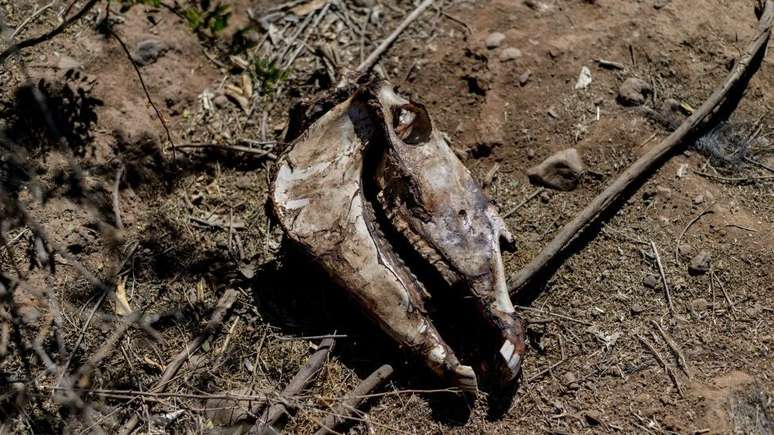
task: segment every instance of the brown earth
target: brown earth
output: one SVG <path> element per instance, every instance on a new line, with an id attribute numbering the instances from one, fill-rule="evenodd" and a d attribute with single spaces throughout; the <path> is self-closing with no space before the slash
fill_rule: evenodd
<path id="1" fill-rule="evenodd" d="M 0 217 L 7 248 L 0 256 L 4 289 L 10 277 L 21 282 L 3 303 L 0 432 L 113 432 L 133 412 L 140 412 L 145 432 L 208 432 L 214 425 L 199 400 L 184 395 L 229 391 L 278 392 L 304 362 L 314 341 L 287 337 L 346 334 L 284 430 L 309 434 L 334 400 L 384 362 L 393 363 L 398 374 L 349 431 L 357 433 L 774 433 L 774 328 L 774 190 L 767 171 L 751 164 L 725 165 L 688 146 L 672 156 L 609 216 L 580 240 L 534 296 L 521 301 L 532 326 L 523 382 L 512 399 L 483 394 L 472 407 L 452 394 L 411 391 L 442 389 L 421 366 L 393 347 L 313 265 L 281 248 L 281 235 L 264 210 L 272 159 L 214 149 L 174 150 L 118 41 L 94 30 L 102 1 L 89 16 L 55 39 L 27 50 L 0 68 L 0 139 L 2 152 L 0 182 L 70 259 L 55 254 L 51 274 L 36 247 L 35 226 L 18 220 L 6 204 Z M 657 9 L 654 1 L 491 1 L 442 1 L 404 33 L 382 62 L 384 72 L 404 92 L 423 102 L 475 175 L 483 180 L 495 163 L 500 166 L 487 190 L 503 213 L 534 192 L 526 170 L 558 150 L 576 147 L 588 169 L 575 192 L 545 191 L 507 218 L 519 248 L 505 257 L 509 274 L 526 264 L 557 231 L 636 158 L 670 132 L 641 110 L 622 107 L 616 100 L 620 84 L 628 77 L 640 77 L 656 88 L 646 104 L 658 110 L 668 97 L 697 108 L 726 74 L 754 32 L 753 1 L 674 0 Z M 292 64 L 288 81 L 265 93 L 249 116 L 231 100 L 216 99 L 229 84 L 240 86 L 240 72 L 228 55 L 246 58 L 264 54 L 231 46 L 230 37 L 250 24 L 247 1 L 233 1 L 230 25 L 214 38 L 194 34 L 184 20 L 167 10 L 136 6 L 123 13 L 113 4 L 114 29 L 130 50 L 147 38 L 158 38 L 165 50 L 158 60 L 140 68 L 148 93 L 162 113 L 175 144 L 281 142 L 292 99 L 320 92 L 321 62 L 305 49 Z M 130 331 L 91 376 L 90 387 L 103 390 L 147 390 L 170 359 L 200 332 L 224 287 L 241 289 L 235 312 L 215 338 L 184 366 L 171 388 L 184 396 L 145 401 L 85 394 L 83 412 L 74 416 L 53 394 L 58 376 L 49 372 L 29 344 L 37 338 L 60 366 L 70 355 L 58 350 L 58 334 L 66 349 L 74 349 L 82 330 L 84 338 L 70 365 L 71 373 L 94 354 L 118 325 L 112 293 L 88 320 L 102 293 L 79 272 L 73 258 L 112 287 L 125 279 L 129 306 L 157 317 L 152 324 L 164 341 L 154 341 L 139 328 Z M 363 8 L 380 11 L 358 39 L 346 40 L 348 15 L 334 12 L 321 23 L 338 34 L 313 34 L 308 45 L 323 41 L 340 48 L 340 66 L 354 66 L 413 6 L 411 2 L 349 1 L 353 17 Z M 761 138 L 747 155 L 764 165 L 774 166 L 773 132 L 774 56 L 769 53 L 732 120 L 734 130 L 760 125 Z M 52 142 L 24 86 L 24 66 L 35 83 L 45 79 L 52 111 L 68 114 L 69 148 Z M 13 29 L 46 2 L 0 0 L 0 9 Z M 652 289 L 643 285 L 645 275 L 659 274 L 650 243 L 657 245 L 676 310 L 671 314 L 661 281 Z M 26 26 L 16 39 L 37 35 L 56 25 L 57 5 Z M 690 276 L 687 265 L 700 250 L 710 252 L 713 274 Z M 683 352 L 689 367 L 684 371 L 653 323 L 661 324 Z M 682 393 L 639 337 L 652 343 L 673 372 Z M 573 89 L 583 65 L 591 70 L 593 81 L 586 90 Z M 495 30 L 507 36 L 500 48 L 486 49 L 484 40 Z M 507 46 L 521 49 L 522 57 L 504 62 L 498 57 Z M 119 171 L 118 208 L 124 229 L 118 229 L 113 194 Z M 158 416 L 181 409 L 185 412 L 169 424 Z M 598 59 L 619 62 L 624 70 L 602 68 Z M 252 14 L 258 18 L 274 3 L 261 1 Z M 60 307 L 63 319 L 55 319 L 52 300 Z M 468 327 L 455 319 L 450 330 Z"/>

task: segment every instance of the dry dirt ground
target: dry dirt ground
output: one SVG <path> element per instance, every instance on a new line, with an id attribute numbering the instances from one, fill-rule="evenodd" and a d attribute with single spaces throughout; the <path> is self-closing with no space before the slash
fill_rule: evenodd
<path id="1" fill-rule="evenodd" d="M 254 395 L 280 390 L 306 360 L 317 340 L 303 338 L 334 333 L 345 335 L 284 426 L 288 433 L 311 433 L 339 398 L 382 363 L 393 364 L 397 374 L 347 430 L 352 433 L 769 433 L 774 432 L 774 186 L 770 172 L 748 161 L 729 165 L 687 146 L 671 157 L 582 239 L 522 305 L 531 328 L 522 384 L 512 398 L 483 394 L 472 405 L 444 389 L 417 363 L 398 350 L 310 263 L 282 247 L 282 236 L 264 211 L 267 187 L 292 101 L 323 90 L 341 67 L 354 67 L 415 5 L 410 1 L 342 0 L 310 3 L 308 10 L 280 11 L 268 33 L 258 23 L 274 2 L 225 1 L 233 11 L 227 27 L 213 36 L 207 28 L 198 34 L 171 8 L 111 3 L 111 29 L 133 53 L 141 40 L 156 39 L 162 49 L 154 61 L 138 69 L 170 132 L 164 130 L 117 38 L 95 28 L 105 15 L 105 0 L 62 34 L 0 65 L 0 181 L 2 185 L 2 326 L 0 330 L 0 433 L 112 433 L 133 415 L 140 416 L 139 433 L 216 433 L 222 424 L 205 396 L 231 391 Z M 624 108 L 615 99 L 625 78 L 640 77 L 656 88 L 645 104 L 658 111 L 668 97 L 697 108 L 726 74 L 754 32 L 753 0 L 439 1 L 401 36 L 382 61 L 382 71 L 403 91 L 425 103 L 475 176 L 489 182 L 488 193 L 504 213 L 536 191 L 525 176 L 528 168 L 559 149 L 577 147 L 588 169 L 575 192 L 542 192 L 506 219 L 518 241 L 517 252 L 505 255 L 509 274 L 530 260 L 551 237 L 621 171 L 670 132 L 642 110 Z M 773 131 L 774 54 L 769 53 L 732 120 L 736 137 L 759 132 L 747 158 L 774 167 Z M 185 363 L 162 396 L 143 396 L 174 356 L 202 331 L 218 299 L 227 287 L 239 289 L 239 298 L 226 322 Z M 0 0 L 4 41 L 48 1 Z M 57 0 L 13 36 L 23 40 L 55 27 L 65 2 Z M 246 66 L 255 92 L 249 100 L 239 100 L 244 65 L 275 57 L 279 68 Z M 687 265 L 701 250 L 711 254 L 711 273 L 690 276 Z M 252 148 L 250 154 L 209 148 L 171 148 L 175 144 L 234 144 Z M 32 89 L 40 90 L 63 140 L 51 133 Z M 671 313 L 651 245 L 658 248 L 675 309 Z M 114 334 L 128 310 L 147 316 L 124 334 Z M 669 334 L 688 362 L 684 370 L 657 326 Z M 586 89 L 574 89 L 582 66 L 590 68 L 593 81 Z M 506 34 L 501 47 L 488 50 L 484 41 L 492 31 Z M 74 378 L 78 398 L 68 397 L 55 387 Z M 506 62 L 499 58 L 506 46 L 520 49 L 521 56 Z M 451 316 L 450 331 L 468 329 L 465 318 Z M 331 46 L 337 65 L 324 60 L 317 47 Z M 624 69 L 602 68 L 598 59 L 619 62 Z"/>

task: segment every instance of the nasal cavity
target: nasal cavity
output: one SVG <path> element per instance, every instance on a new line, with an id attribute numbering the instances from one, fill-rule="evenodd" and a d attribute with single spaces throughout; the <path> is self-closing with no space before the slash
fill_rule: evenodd
<path id="1" fill-rule="evenodd" d="M 393 129 L 396 135 L 406 144 L 415 145 L 424 144 L 430 140 L 432 132 L 432 122 L 426 110 L 422 107 L 412 104 L 409 104 L 393 108 Z"/>

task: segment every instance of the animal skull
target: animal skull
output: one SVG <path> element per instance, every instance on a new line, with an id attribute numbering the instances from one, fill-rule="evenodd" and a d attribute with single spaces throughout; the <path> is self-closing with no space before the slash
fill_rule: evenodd
<path id="1" fill-rule="evenodd" d="M 500 250 L 500 239 L 512 243 L 512 238 L 503 221 L 468 171 L 447 144 L 422 105 L 399 96 L 388 83 L 380 82 L 360 86 L 344 101 L 336 105 L 311 125 L 280 158 L 271 200 L 275 214 L 288 237 L 314 258 L 332 278 L 351 294 L 387 334 L 413 352 L 441 377 L 470 392 L 477 391 L 477 378 L 472 368 L 461 363 L 437 331 L 424 308 L 431 296 L 408 265 L 409 260 L 404 255 L 406 246 L 412 250 L 414 262 L 424 262 L 451 286 L 461 286 L 473 294 L 487 324 L 498 333 L 497 373 L 501 381 L 512 382 L 519 374 L 525 347 L 523 321 L 516 316 L 509 297 Z"/>

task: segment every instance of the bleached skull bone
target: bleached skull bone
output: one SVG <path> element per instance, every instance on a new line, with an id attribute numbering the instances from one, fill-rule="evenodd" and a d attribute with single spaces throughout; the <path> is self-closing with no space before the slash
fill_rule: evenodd
<path id="1" fill-rule="evenodd" d="M 424 309 L 430 295 L 412 271 L 413 267 L 430 267 L 449 284 L 465 288 L 476 298 L 483 318 L 498 335 L 497 373 L 501 380 L 511 381 L 519 374 L 524 347 L 524 324 L 515 314 L 508 293 L 500 248 L 501 239 L 513 242 L 505 224 L 474 179 L 443 138 L 423 106 L 398 95 L 388 83 L 381 82 L 363 86 L 312 124 L 279 159 L 272 197 L 274 211 L 288 237 L 319 262 L 323 269 L 358 302 L 376 323 L 396 341 L 413 352 L 440 376 L 469 391 L 476 391 L 477 381 L 473 368 L 462 364 L 440 335 Z M 417 256 L 406 258 L 404 250 L 407 245 Z"/>

